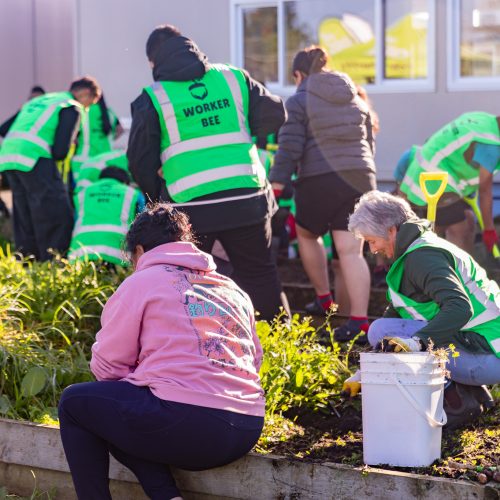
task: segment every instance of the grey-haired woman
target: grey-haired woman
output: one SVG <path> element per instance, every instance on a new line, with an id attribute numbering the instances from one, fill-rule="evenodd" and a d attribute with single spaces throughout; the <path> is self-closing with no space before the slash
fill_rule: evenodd
<path id="1" fill-rule="evenodd" d="M 393 261 L 387 276 L 390 304 L 383 317 L 372 323 L 368 335 L 369 342 L 374 347 L 378 345 L 387 351 L 421 351 L 426 349 L 431 341 L 435 347 L 448 347 L 452 343 L 460 354 L 448 364 L 452 379 L 445 391 L 445 407 L 450 428 L 460 425 L 478 416 L 484 408 L 494 405 L 491 396 L 484 385 L 500 383 L 500 291 L 496 282 L 488 279 L 485 272 L 469 254 L 436 235 L 431 229 L 429 221 L 418 218 L 405 200 L 387 193 L 373 191 L 362 196 L 349 220 L 349 230 L 356 236 L 365 240 L 374 254 L 380 253 Z"/>

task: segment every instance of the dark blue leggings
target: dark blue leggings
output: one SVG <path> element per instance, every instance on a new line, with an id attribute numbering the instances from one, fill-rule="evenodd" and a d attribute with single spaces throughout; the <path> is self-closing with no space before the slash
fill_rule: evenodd
<path id="1" fill-rule="evenodd" d="M 201 470 L 224 465 L 241 457 L 251 450 L 260 436 L 264 422 L 263 418 L 221 410 L 162 400 L 153 395 L 148 387 L 139 387 L 126 382 L 109 381 L 77 384 L 70 386 L 63 392 L 59 405 L 60 433 L 78 498 L 84 500 L 111 500 L 109 488 L 109 453 L 133 472 L 150 499 L 166 500 L 180 495 L 168 465 L 188 470 Z"/>

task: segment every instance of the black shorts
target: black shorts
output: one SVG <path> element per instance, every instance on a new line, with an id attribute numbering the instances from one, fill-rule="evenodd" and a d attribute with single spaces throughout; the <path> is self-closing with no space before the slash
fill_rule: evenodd
<path id="1" fill-rule="evenodd" d="M 376 179 L 374 173 L 362 171 L 351 171 L 339 173 L 334 172 L 310 177 L 299 178 L 295 183 L 296 219 L 297 224 L 314 234 L 320 236 L 331 230 L 347 230 L 349 215 L 353 212 L 354 206 L 362 194 L 376 188 Z"/>
<path id="2" fill-rule="evenodd" d="M 456 194 L 452 193 L 445 193 L 438 202 L 436 214 L 436 221 L 435 223 L 437 227 L 444 226 L 449 226 L 464 221 L 466 218 L 465 212 L 472 209 L 463 199 Z M 412 208 L 419 217 L 423 218 L 427 217 L 427 206 L 416 206 L 412 204 Z"/>

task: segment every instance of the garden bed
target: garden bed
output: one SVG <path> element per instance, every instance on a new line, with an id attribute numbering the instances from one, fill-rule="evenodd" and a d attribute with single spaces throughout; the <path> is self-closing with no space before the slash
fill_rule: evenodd
<path id="1" fill-rule="evenodd" d="M 357 467 L 328 463 L 303 462 L 274 455 L 264 456 L 252 453 L 230 465 L 212 470 L 194 473 L 177 470 L 173 472 L 186 500 L 245 499 L 249 498 L 291 500 L 357 499 L 364 498 L 395 500 L 414 498 L 422 499 L 453 498 L 483 500 L 500 499 L 500 490 L 492 485 L 482 486 L 476 483 L 423 476 L 415 474 L 364 467 Z M 72 500 L 76 498 L 73 490 L 57 428 L 7 420 L 0 420 L 0 435 L 4 436 L 0 452 L 0 484 L 17 495 L 30 496 L 35 489 L 39 492 L 50 492 L 44 498 L 62 500 Z M 130 471 L 112 460 L 110 471 L 112 493 L 117 498 L 141 500 L 146 498 Z"/>
<path id="2" fill-rule="evenodd" d="M 242 498 L 261 483 L 257 464 L 266 463 L 274 473 L 261 472 L 263 485 L 253 496 L 264 498 L 340 498 L 330 492 L 333 484 L 342 490 L 345 477 L 367 487 L 366 495 L 381 499 L 364 479 L 368 470 L 368 477 L 399 478 L 414 478 L 409 472 L 426 473 L 428 478 L 403 483 L 431 485 L 417 487 L 437 493 L 441 478 L 459 478 L 469 481 L 460 483 L 464 493 L 458 497 L 478 498 L 499 493 L 491 482 L 487 490 L 478 488 L 476 473 L 445 461 L 462 462 L 466 467 L 489 466 L 500 463 L 499 409 L 484 416 L 476 427 L 445 435 L 443 449 L 444 460 L 427 469 L 378 472 L 362 467 L 362 448 L 360 400 L 344 400 L 340 395 L 342 382 L 358 364 L 354 345 L 321 347 L 315 340 L 315 323 L 296 316 L 290 325 L 258 322 L 258 332 L 264 352 L 261 376 L 267 399 L 266 428 L 254 454 L 227 468 L 200 474 L 216 482 L 225 482 L 240 491 L 206 489 L 187 498 L 231 497 Z M 88 365 L 91 344 L 98 329 L 101 308 L 126 273 L 115 274 L 92 263 L 69 264 L 60 258 L 50 263 L 19 262 L 7 253 L 0 259 L 0 417 L 48 424 L 56 422 L 56 407 L 62 390 L 69 384 L 92 380 Z M 37 479 L 46 478 L 46 487 L 67 484 L 67 492 L 72 491 L 56 428 L 4 421 L 0 434 L 0 486 L 10 486 L 4 481 L 15 481 L 26 488 L 34 488 L 30 468 L 38 472 Z M 316 496 L 316 482 L 310 478 L 318 478 L 330 485 L 329 496 Z M 54 467 L 47 461 L 54 449 L 60 466 Z M 128 482 L 132 475 L 120 467 L 119 478 Z M 47 445 L 38 447 L 36 435 L 46 435 Z M 346 490 L 345 498 L 358 497 L 355 490 Z M 28 442 L 23 449 L 11 436 L 20 436 L 18 442 Z M 181 485 L 184 477 L 195 477 L 179 471 Z M 268 454 L 282 455 L 283 459 L 268 458 Z M 401 495 L 387 498 L 405 498 Z"/>

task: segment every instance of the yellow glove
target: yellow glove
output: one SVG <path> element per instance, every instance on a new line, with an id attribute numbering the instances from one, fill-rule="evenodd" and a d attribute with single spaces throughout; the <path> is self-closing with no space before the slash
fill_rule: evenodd
<path id="1" fill-rule="evenodd" d="M 384 337 L 381 343 L 382 350 L 385 352 L 392 352 L 396 353 L 401 352 L 418 352 L 422 351 L 423 345 L 418 337 L 407 338 L 393 337 Z"/>
<path id="2" fill-rule="evenodd" d="M 356 396 L 361 390 L 361 374 L 359 370 L 356 373 L 344 381 L 342 388 L 342 392 L 351 397 Z"/>

